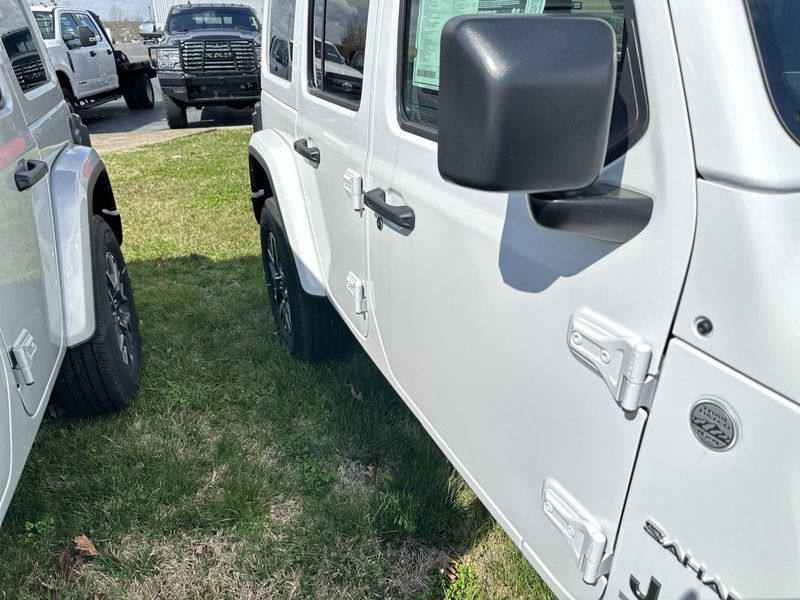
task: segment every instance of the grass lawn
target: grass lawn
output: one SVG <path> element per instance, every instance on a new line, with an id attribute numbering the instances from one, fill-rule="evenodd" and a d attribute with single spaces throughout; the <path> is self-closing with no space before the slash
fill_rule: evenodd
<path id="1" fill-rule="evenodd" d="M 0 534 L 0 598 L 118 599 L 187 598 L 292 598 L 549 599 L 553 597 L 355 342 L 345 357 L 322 365 L 299 364 L 279 345 L 268 310 L 255 222 L 250 208 L 245 131 L 233 131 L 191 137 L 105 157 L 126 227 L 124 249 L 133 280 L 143 333 L 144 368 L 140 394 L 129 412 L 96 420 L 46 418 Z M 94 541 L 99 555 L 68 579 L 57 575 L 56 555 L 72 538 L 83 533 Z"/>

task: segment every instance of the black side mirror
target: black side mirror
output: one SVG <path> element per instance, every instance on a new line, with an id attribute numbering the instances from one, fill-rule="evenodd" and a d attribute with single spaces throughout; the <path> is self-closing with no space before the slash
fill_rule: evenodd
<path id="1" fill-rule="evenodd" d="M 98 41 L 96 36 L 94 32 L 88 27 L 84 26 L 80 26 L 78 31 L 81 45 L 84 47 L 88 47 L 97 45 Z"/>
<path id="2" fill-rule="evenodd" d="M 614 30 L 605 22 L 594 17 L 500 16 L 460 16 L 447 21 L 441 37 L 438 148 L 439 174 L 452 182 L 472 188 L 494 191 L 556 192 L 583 189 L 595 182 L 603 167 L 607 149 L 616 79 L 616 43 Z"/>

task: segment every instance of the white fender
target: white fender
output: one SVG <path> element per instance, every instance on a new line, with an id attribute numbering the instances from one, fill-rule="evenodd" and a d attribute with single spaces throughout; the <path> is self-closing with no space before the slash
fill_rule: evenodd
<path id="1" fill-rule="evenodd" d="M 64 150 L 55 161 L 51 173 L 51 192 L 57 253 L 59 261 L 66 345 L 72 347 L 89 339 L 95 332 L 95 312 L 93 292 L 92 245 L 89 220 L 92 213 L 91 194 L 97 179 L 106 170 L 102 160 L 94 149 L 82 146 L 73 146 Z"/>
<path id="2" fill-rule="evenodd" d="M 324 276 L 299 172 L 296 167 L 295 156 L 291 147 L 275 130 L 263 130 L 253 134 L 250 141 L 249 152 L 265 171 L 278 201 L 287 236 L 293 252 L 298 273 L 303 289 L 313 296 L 327 296 Z M 280 177 L 273 177 L 271 173 L 280 173 Z"/>

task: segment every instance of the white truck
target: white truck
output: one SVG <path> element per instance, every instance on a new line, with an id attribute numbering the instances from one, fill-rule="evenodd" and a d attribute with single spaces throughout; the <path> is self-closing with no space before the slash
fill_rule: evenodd
<path id="1" fill-rule="evenodd" d="M 253 210 L 260 227 L 269 300 L 279 336 L 299 359 L 321 358 L 332 351 L 340 318 L 558 598 L 592 600 L 787 600 L 800 598 L 800 363 L 793 349 L 800 344 L 800 3 L 795 0 L 349 0 L 269 0 L 264 15 L 265 39 L 289 41 L 281 69 L 263 69 L 260 107 L 249 149 Z M 316 57 L 318 40 L 361 68 L 359 84 L 339 79 L 335 65 Z"/>
<path id="2" fill-rule="evenodd" d="M 152 109 L 155 105 L 155 97 L 151 80 L 157 74 L 149 61 L 131 62 L 124 53 L 114 48 L 113 41 L 96 14 L 88 10 L 68 7 L 37 5 L 32 7 L 36 23 L 42 36 L 64 96 L 74 111 L 84 110 L 123 97 L 131 110 L 142 109 Z"/>
<path id="3" fill-rule="evenodd" d="M 108 174 L 100 157 L 89 145 L 88 131 L 77 116 L 71 114 L 29 8 L 20 0 L 0 0 L 0 175 L 0 236 L 4 246 L 0 256 L 0 463 L 0 522 L 5 514 L 40 423 L 52 398 L 72 414 L 91 415 L 127 408 L 137 392 L 141 364 L 141 343 L 131 281 L 121 249 L 123 227 Z"/>

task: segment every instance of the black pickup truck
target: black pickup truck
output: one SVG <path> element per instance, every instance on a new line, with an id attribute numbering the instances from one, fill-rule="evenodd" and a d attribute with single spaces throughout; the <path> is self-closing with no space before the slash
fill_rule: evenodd
<path id="1" fill-rule="evenodd" d="M 160 82 L 167 121 L 170 128 L 185 128 L 187 124 L 186 107 L 226 106 L 240 108 L 254 105 L 259 100 L 260 82 L 261 26 L 253 9 L 247 6 L 210 4 L 175 5 L 170 11 L 164 29 L 164 40 L 157 46 L 150 49 Z"/>

